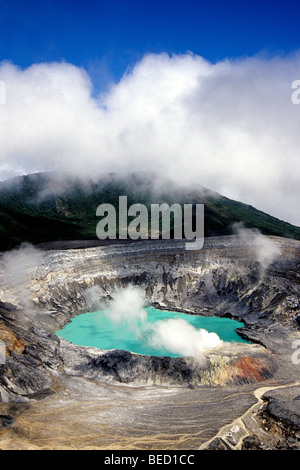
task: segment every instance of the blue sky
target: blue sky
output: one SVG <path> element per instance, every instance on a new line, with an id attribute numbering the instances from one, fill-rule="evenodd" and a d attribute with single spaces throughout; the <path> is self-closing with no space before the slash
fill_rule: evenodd
<path id="1" fill-rule="evenodd" d="M 64 60 L 78 66 L 83 66 L 96 83 L 119 79 L 127 68 L 133 65 L 145 54 L 151 52 L 183 53 L 190 51 L 214 62 L 227 57 L 237 57 L 250 56 L 262 52 L 266 54 L 285 54 L 300 48 L 299 20 L 300 16 L 300 2 L 296 0 L 283 1 L 279 0 L 263 0 L 259 1 L 237 0 L 93 0 L 0 0 L 0 60 L 10 60 L 21 67 L 25 67 L 34 63 Z"/>
<path id="2" fill-rule="evenodd" d="M 206 0 L 0 0 L 0 91 L 0 180 L 37 171 L 55 170 L 96 177 L 104 172 L 154 171 L 169 178 L 177 184 L 196 185 L 201 184 L 228 197 L 248 203 L 282 219 L 300 225 L 299 201 L 300 123 L 300 106 L 292 102 L 292 82 L 300 80 L 300 0 Z"/>

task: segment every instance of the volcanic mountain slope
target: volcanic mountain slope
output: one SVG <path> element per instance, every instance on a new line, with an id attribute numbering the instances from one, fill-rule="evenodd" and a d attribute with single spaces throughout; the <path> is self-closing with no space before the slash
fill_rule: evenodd
<path id="1" fill-rule="evenodd" d="M 159 187 L 156 175 L 136 174 L 129 175 L 126 180 L 112 174 L 103 176 L 99 181 L 92 181 L 86 182 L 53 172 L 40 173 L 19 177 L 0 183 L 0 250 L 4 251 L 26 241 L 35 244 L 52 241 L 77 240 L 90 240 L 99 241 L 96 236 L 96 226 L 100 219 L 96 215 L 96 208 L 103 203 L 110 203 L 118 210 L 119 196 L 126 195 L 128 199 L 128 207 L 137 202 L 145 205 L 149 208 L 151 203 L 166 203 L 170 205 L 175 203 L 205 204 L 205 236 L 216 236 L 232 234 L 232 224 L 241 222 L 245 227 L 257 228 L 264 234 L 300 239 L 300 228 L 280 220 L 250 206 L 230 199 L 200 186 L 197 190 L 191 191 L 175 188 L 169 184 L 165 184 L 163 189 L 152 189 Z"/>

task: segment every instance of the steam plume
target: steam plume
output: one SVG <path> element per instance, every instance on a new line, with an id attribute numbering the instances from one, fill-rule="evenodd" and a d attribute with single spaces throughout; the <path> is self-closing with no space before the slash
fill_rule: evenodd
<path id="1" fill-rule="evenodd" d="M 151 325 L 148 320 L 147 313 L 144 307 L 146 303 L 144 290 L 135 286 L 129 286 L 116 292 L 114 298 L 108 305 L 105 310 L 106 315 L 113 321 L 124 328 L 129 328 L 136 337 L 147 341 L 153 347 L 159 349 L 164 349 L 169 352 L 181 356 L 191 356 L 197 360 L 201 364 L 205 365 L 205 352 L 215 348 L 222 342 L 216 333 L 210 333 L 203 329 L 197 329 L 182 319 L 176 319 L 160 320 Z"/>
<path id="2" fill-rule="evenodd" d="M 204 329 L 197 329 L 184 320 L 182 319 L 169 319 L 167 320 L 156 322 L 151 341 L 152 345 L 158 347 L 163 345 L 169 352 L 183 356 L 192 356 L 200 363 L 205 364 L 205 352 L 213 349 L 222 343 L 219 337 L 216 333 L 210 333 Z"/>
<path id="3" fill-rule="evenodd" d="M 146 301 L 144 291 L 138 287 L 130 285 L 116 292 L 113 299 L 106 308 L 105 311 L 106 315 L 115 323 L 116 323 L 122 327 L 128 328 L 133 331 L 136 337 L 140 337 L 146 330 L 147 314 L 144 307 Z"/>
<path id="4" fill-rule="evenodd" d="M 19 247 L 4 253 L 1 260 L 2 267 L 1 274 L 2 272 L 1 287 L 5 290 L 6 288 L 14 290 L 14 294 L 19 306 L 26 310 L 32 310 L 33 305 L 31 301 L 30 292 L 30 282 L 34 277 L 36 268 L 42 263 L 43 257 L 43 252 L 39 250 L 32 245 L 27 243 L 24 243 Z"/>
<path id="5" fill-rule="evenodd" d="M 104 308 L 104 304 L 102 298 L 104 297 L 104 293 L 100 286 L 95 285 L 93 286 L 88 288 L 84 291 L 83 296 L 87 309 L 87 310 L 92 312 L 100 310 Z"/>
<path id="6" fill-rule="evenodd" d="M 243 246 L 250 248 L 256 261 L 259 263 L 260 273 L 263 276 L 266 270 L 275 260 L 280 254 L 280 250 L 278 246 L 271 239 L 264 235 L 256 229 L 248 229 L 244 228 L 242 224 L 235 224 L 233 228 L 234 233 L 238 236 L 240 244 Z"/>

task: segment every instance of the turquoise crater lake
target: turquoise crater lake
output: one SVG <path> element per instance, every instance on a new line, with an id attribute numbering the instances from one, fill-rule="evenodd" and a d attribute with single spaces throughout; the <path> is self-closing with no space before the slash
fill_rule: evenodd
<path id="1" fill-rule="evenodd" d="M 175 357 L 196 355 L 204 350 L 212 349 L 224 342 L 246 342 L 234 330 L 243 326 L 240 322 L 228 318 L 206 317 L 175 312 L 159 310 L 151 306 L 144 309 L 136 318 L 111 318 L 106 310 L 90 313 L 81 314 L 76 317 L 61 330 L 55 332 L 58 336 L 76 345 L 96 347 L 104 350 L 115 349 L 121 349 L 136 353 L 155 356 L 166 356 Z"/>

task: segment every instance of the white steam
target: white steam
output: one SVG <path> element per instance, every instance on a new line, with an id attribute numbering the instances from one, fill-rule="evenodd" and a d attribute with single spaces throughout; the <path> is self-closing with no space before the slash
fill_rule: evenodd
<path id="1" fill-rule="evenodd" d="M 167 319 L 169 320 L 158 321 L 154 326 L 153 334 L 150 341 L 153 347 L 160 347 L 162 344 L 169 352 L 183 356 L 192 356 L 199 362 L 205 364 L 205 352 L 211 350 L 220 345 L 222 341 L 216 333 L 210 333 L 204 329 L 197 329 L 183 319 Z"/>
<path id="2" fill-rule="evenodd" d="M 19 247 L 4 253 L 1 259 L 1 289 L 5 296 L 5 289 L 12 290 L 19 306 L 27 310 L 32 311 L 33 304 L 31 300 L 30 283 L 34 279 L 36 270 L 43 260 L 43 252 L 39 250 L 32 245 L 27 243 L 24 243 Z"/>
<path id="3" fill-rule="evenodd" d="M 116 292 L 113 299 L 105 309 L 106 315 L 115 323 L 119 324 L 120 327 L 130 329 L 138 338 L 146 331 L 147 313 L 144 308 L 145 302 L 145 298 L 144 291 L 137 287 L 129 285 L 129 286 Z"/>
<path id="4" fill-rule="evenodd" d="M 103 290 L 100 286 L 96 285 L 93 286 L 88 288 L 83 292 L 83 296 L 87 310 L 91 312 L 97 311 L 102 309 L 103 307 L 104 309 L 104 301 L 101 299 L 103 298 L 105 294 Z"/>
<path id="5" fill-rule="evenodd" d="M 180 356 L 187 356 L 192 357 L 204 366 L 205 363 L 205 352 L 212 349 L 223 343 L 216 333 L 210 333 L 203 329 L 197 329 L 182 319 L 175 319 L 161 320 L 151 324 L 148 320 L 148 316 L 145 307 L 146 302 L 144 289 L 134 286 L 129 286 L 116 291 L 113 300 L 109 302 L 105 309 L 105 314 L 115 323 L 124 328 L 129 329 L 135 338 L 147 341 L 150 346 L 159 350 L 163 349 L 170 353 Z"/>
<path id="6" fill-rule="evenodd" d="M 239 240 L 241 246 L 246 247 L 251 251 L 256 261 L 258 262 L 260 270 L 260 274 L 263 275 L 268 267 L 279 257 L 281 253 L 280 249 L 273 240 L 264 235 L 256 229 L 248 229 L 244 228 L 242 224 L 236 224 L 233 229 Z"/>

